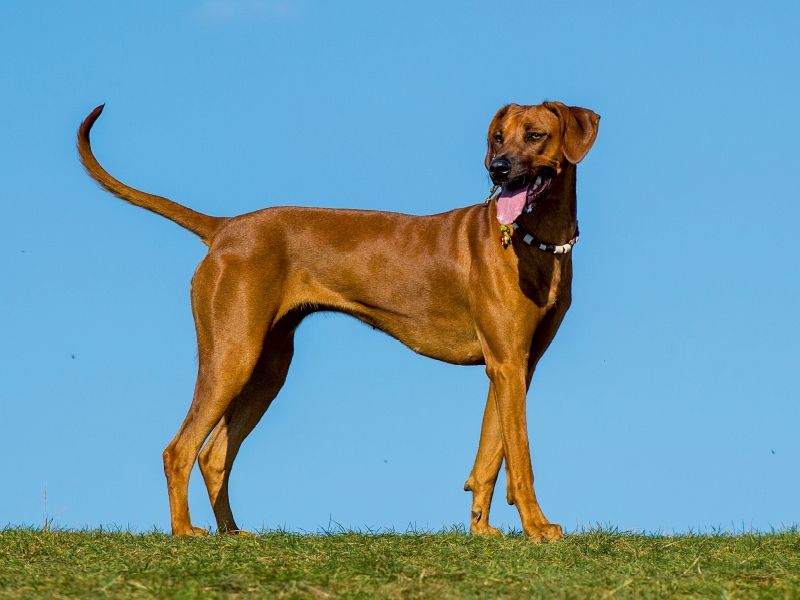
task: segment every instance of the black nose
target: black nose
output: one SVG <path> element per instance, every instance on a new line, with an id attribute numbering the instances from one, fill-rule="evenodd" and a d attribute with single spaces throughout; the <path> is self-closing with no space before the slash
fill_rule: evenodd
<path id="1" fill-rule="evenodd" d="M 504 158 L 495 158 L 490 162 L 489 171 L 492 181 L 499 182 L 505 181 L 512 168 L 511 162 Z"/>

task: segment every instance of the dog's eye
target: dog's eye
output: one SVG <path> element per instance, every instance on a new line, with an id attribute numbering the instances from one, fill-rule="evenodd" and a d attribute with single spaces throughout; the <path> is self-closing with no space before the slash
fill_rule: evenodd
<path id="1" fill-rule="evenodd" d="M 532 140 L 538 140 L 544 137 L 545 135 L 544 133 L 540 132 L 529 132 L 527 135 L 527 139 Z"/>
<path id="2" fill-rule="evenodd" d="M 495 143 L 502 144 L 503 140 L 502 135 L 500 134 L 495 134 L 493 139 Z"/>

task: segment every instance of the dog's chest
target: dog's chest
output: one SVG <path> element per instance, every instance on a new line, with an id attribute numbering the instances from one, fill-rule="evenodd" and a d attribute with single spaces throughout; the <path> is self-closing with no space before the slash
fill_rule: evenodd
<path id="1" fill-rule="evenodd" d="M 571 263 L 568 257 L 541 256 L 539 260 L 527 264 L 519 262 L 519 273 L 520 289 L 539 309 L 548 310 L 557 306 L 570 296 L 570 289 L 572 276 Z"/>
<path id="2" fill-rule="evenodd" d="M 551 274 L 549 285 L 549 289 L 545 308 L 548 309 L 553 308 L 557 303 L 559 298 L 563 292 L 562 288 L 563 268 L 553 268 Z"/>

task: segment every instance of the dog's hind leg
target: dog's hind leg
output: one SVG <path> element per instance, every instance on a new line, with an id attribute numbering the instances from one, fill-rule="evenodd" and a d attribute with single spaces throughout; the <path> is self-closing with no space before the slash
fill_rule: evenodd
<path id="1" fill-rule="evenodd" d="M 247 382 L 257 358 L 245 361 L 232 350 L 214 356 L 204 361 L 201 357 L 198 380 L 192 405 L 179 431 L 163 453 L 164 465 L 169 495 L 172 532 L 174 536 L 196 533 L 206 533 L 203 529 L 192 526 L 188 507 L 188 490 L 189 476 L 200 449 L 209 434 Z"/>
<path id="2" fill-rule="evenodd" d="M 191 525 L 188 501 L 188 486 L 190 473 L 203 443 L 248 382 L 260 358 L 267 331 L 274 314 L 265 303 L 260 282 L 219 261 L 211 260 L 207 257 L 198 268 L 192 283 L 192 303 L 198 335 L 198 376 L 192 404 L 178 432 L 163 453 L 164 466 L 169 496 L 172 531 L 174 535 L 181 535 L 206 532 Z"/>
<path id="3" fill-rule="evenodd" d="M 239 532 L 230 507 L 228 488 L 231 469 L 242 442 L 258 423 L 284 384 L 293 354 L 293 344 L 294 332 L 293 327 L 290 333 L 280 333 L 274 329 L 268 334 L 259 360 L 250 379 L 241 392 L 231 404 L 214 430 L 209 440 L 199 455 L 199 463 L 216 519 L 219 532 Z"/>

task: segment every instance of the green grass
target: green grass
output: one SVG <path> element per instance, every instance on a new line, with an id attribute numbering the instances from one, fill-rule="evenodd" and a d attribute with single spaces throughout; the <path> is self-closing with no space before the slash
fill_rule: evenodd
<path id="1" fill-rule="evenodd" d="M 251 537 L 215 536 L 176 539 L 160 533 L 46 531 L 9 527 L 0 533 L 0 598 L 113 598 L 118 597 L 203 598 L 599 598 L 800 598 L 800 532 L 796 528 L 772 533 L 663 536 L 631 534 L 599 529 L 573 535 L 550 545 L 536 545 L 515 534 L 496 538 L 471 537 L 457 530 L 439 533 L 373 534 L 347 533 L 311 535 L 271 532 Z"/>

